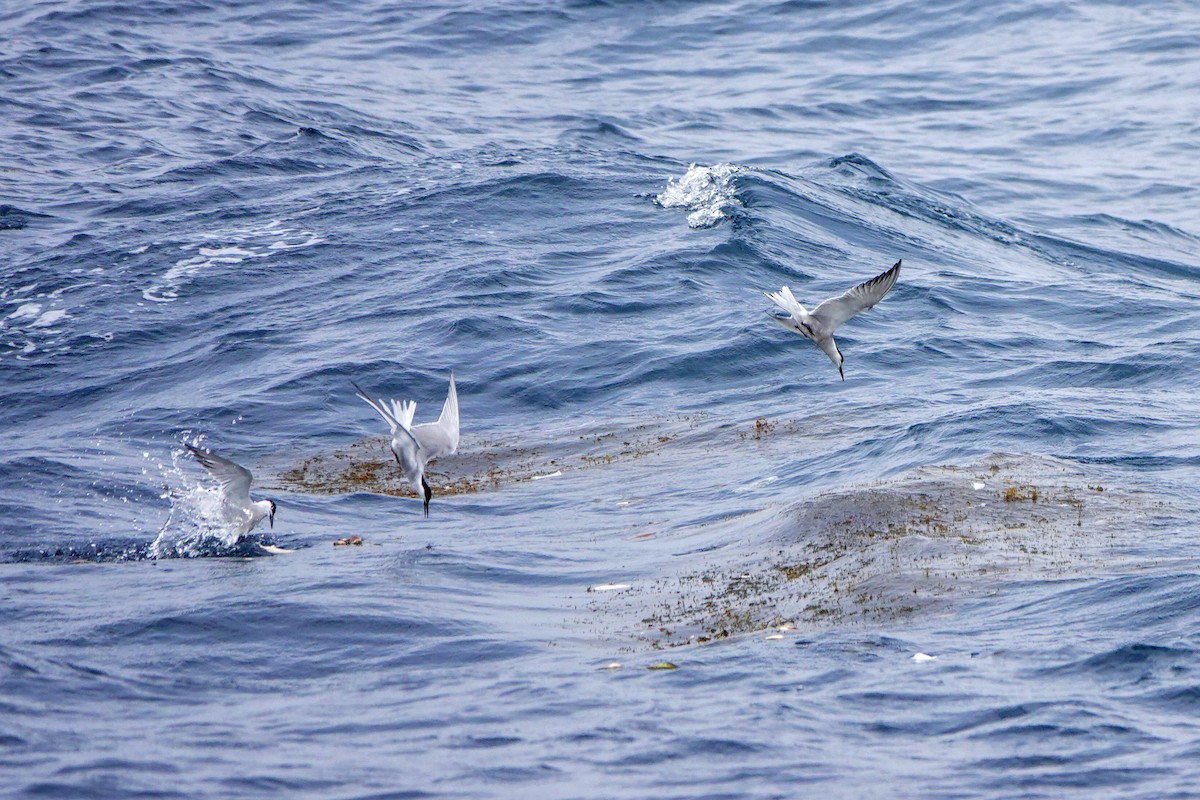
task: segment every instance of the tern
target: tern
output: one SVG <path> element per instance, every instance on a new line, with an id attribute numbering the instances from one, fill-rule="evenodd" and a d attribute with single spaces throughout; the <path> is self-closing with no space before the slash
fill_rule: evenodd
<path id="1" fill-rule="evenodd" d="M 237 527 L 239 539 L 252 531 L 266 517 L 272 527 L 277 504 L 271 499 L 252 500 L 249 493 L 253 478 L 250 471 L 232 461 L 217 455 L 209 450 L 201 449 L 185 442 L 184 446 L 220 484 L 222 504 L 227 522 Z"/>
<path id="2" fill-rule="evenodd" d="M 415 402 L 373 398 L 355 382 L 351 381 L 357 391 L 357 396 L 372 406 L 389 425 L 392 436 L 390 448 L 405 477 L 423 500 L 425 517 L 429 515 L 429 507 L 432 491 L 425 477 L 425 466 L 430 461 L 456 452 L 459 440 L 459 408 L 454 376 L 451 372 L 448 391 L 440 416 L 436 422 L 413 425 L 412 422 L 416 406 Z"/>
<path id="3" fill-rule="evenodd" d="M 830 359 L 839 370 L 839 374 L 844 382 L 843 357 L 833 337 L 834 331 L 843 323 L 860 312 L 868 310 L 878 303 L 895 285 L 901 269 L 900 259 L 888 271 L 855 286 L 839 296 L 824 300 L 810 312 L 798 302 L 786 284 L 779 292 L 764 292 L 774 303 L 790 315 L 786 317 L 770 316 L 779 324 L 812 340 Z"/>

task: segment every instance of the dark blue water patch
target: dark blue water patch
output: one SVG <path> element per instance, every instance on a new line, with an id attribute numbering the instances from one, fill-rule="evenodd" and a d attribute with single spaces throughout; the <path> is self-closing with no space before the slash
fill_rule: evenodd
<path id="1" fill-rule="evenodd" d="M 37 781 L 22 788 L 20 797 L 72 800 L 120 800 L 125 797 L 134 800 L 157 800 L 161 798 L 188 798 L 189 794 L 169 789 L 147 788 L 140 786 L 130 786 L 128 782 L 116 776 L 103 775 L 76 782 L 56 781 Z"/>
<path id="2" fill-rule="evenodd" d="M 113 772 L 117 771 L 135 773 L 140 772 L 172 774 L 180 772 L 179 768 L 173 764 L 157 762 L 139 761 L 134 761 L 115 758 L 102 758 L 91 762 L 66 766 L 56 771 L 55 775 L 69 775 L 88 772 Z"/>
<path id="3" fill-rule="evenodd" d="M 571 18 L 563 10 L 555 8 L 535 8 L 519 9 L 498 7 L 494 8 L 435 12 L 433 19 L 410 29 L 411 35 L 447 51 L 458 52 L 465 47 L 473 51 L 488 50 L 502 50 L 533 45 L 553 33 Z"/>
<path id="4" fill-rule="evenodd" d="M 771 750 L 768 744 L 737 739 L 696 736 L 677 736 L 665 742 L 658 748 L 636 752 L 604 764 L 609 768 L 651 765 L 692 758 L 730 758 L 739 759 Z"/>
<path id="5" fill-rule="evenodd" d="M 863 727 L 868 732 L 890 737 L 899 736 L 944 736 L 964 733 L 1007 723 L 1011 720 L 1022 719 L 1040 712 L 1051 705 L 1042 701 L 981 708 L 970 711 L 942 714 L 934 718 L 919 719 L 903 721 L 878 721 L 865 723 Z M 898 714 L 909 707 L 889 694 L 876 698 L 877 702 L 884 702 Z"/>
<path id="6" fill-rule="evenodd" d="M 457 747 L 468 749 L 488 749 L 499 748 L 521 743 L 523 741 L 520 737 L 504 736 L 468 736 L 454 744 Z"/>
<path id="7" fill-rule="evenodd" d="M 413 642 L 410 651 L 386 655 L 380 659 L 380 667 L 387 669 L 460 669 L 495 662 L 506 662 L 535 653 L 538 649 L 527 643 L 463 636 L 452 642 L 444 640 Z"/>
<path id="8" fill-rule="evenodd" d="M 0 550 L 0 563 L 61 565 L 93 563 L 97 564 L 148 561 L 173 558 L 223 558 L 236 559 L 259 558 L 273 554 L 267 547 L 280 547 L 279 541 L 271 534 L 252 534 L 231 545 L 216 537 L 189 542 L 186 549 L 176 550 L 170 543 L 156 549 L 148 538 L 139 539 L 114 537 L 81 542 L 75 541 L 55 541 L 56 536 L 45 534 L 45 528 L 34 526 L 41 541 L 35 546 L 22 547 Z M 70 527 L 79 525 L 80 519 L 72 519 L 60 524 Z M 295 544 L 292 549 L 303 548 L 304 544 Z"/>
<path id="9" fill-rule="evenodd" d="M 986 770 L 993 770 L 1006 772 L 1014 770 L 1027 771 L 1055 768 L 1074 767 L 1092 762 L 1134 754 L 1136 749 L 1120 747 L 1109 747 L 1083 752 L 1073 752 L 1065 754 L 1030 754 L 981 759 L 972 763 L 971 766 Z"/>
<path id="10" fill-rule="evenodd" d="M 640 137 L 625 128 L 610 118 L 580 119 L 564 116 L 563 120 L 568 126 L 560 138 L 560 142 L 596 146 L 627 146 L 642 141 Z"/>
<path id="11" fill-rule="evenodd" d="M 364 608 L 360 604 L 331 615 L 309 604 L 276 600 L 259 602 L 254 608 L 246 609 L 226 606 L 185 614 L 101 624 L 80 639 L 62 644 L 77 647 L 120 647 L 127 642 L 149 645 L 178 644 L 202 644 L 212 635 L 226 642 L 269 647 L 268 640 L 292 638 L 297 645 L 307 644 L 315 655 L 321 643 L 335 647 L 338 642 L 366 647 L 424 638 L 434 632 L 454 632 L 458 635 L 466 635 L 468 628 L 449 622 L 394 617 L 380 608 Z M 288 619 L 289 624 L 285 631 L 263 624 L 269 619 Z M 264 661 L 260 664 L 269 669 L 270 665 Z"/>
<path id="12" fill-rule="evenodd" d="M 251 200 L 252 196 L 259 193 L 249 181 L 231 185 L 222 184 L 218 185 L 197 184 L 190 179 L 184 178 L 189 187 L 153 196 L 137 196 L 126 199 L 115 199 L 107 198 L 92 211 L 99 218 L 154 218 L 176 214 L 181 214 L 194 219 L 198 215 L 197 210 L 212 208 L 243 207 Z"/>
<path id="13" fill-rule="evenodd" d="M 1026 366 L 1008 365 L 992 375 L 970 382 L 974 387 L 996 387 L 1018 383 L 1025 386 L 1049 389 L 1063 389 L 1075 387 L 1086 389 L 1102 388 L 1126 389 L 1131 385 L 1148 386 L 1167 386 L 1187 380 L 1188 372 L 1180 373 L 1178 356 L 1167 353 L 1141 353 L 1134 359 L 1106 361 L 1055 359 Z M 1129 424 L 1159 427 L 1154 421 L 1131 420 Z M 1015 345 L 1005 342 L 1002 349 L 1011 349 Z"/>
<path id="14" fill-rule="evenodd" d="M 1166 778 L 1175 774 L 1176 770 L 1166 767 L 1098 767 L 1091 769 L 1064 768 L 1031 774 L 1014 774 L 1009 770 L 1003 776 L 992 781 L 980 781 L 981 787 L 990 791 L 1010 792 L 1015 789 L 1032 790 L 1036 789 L 1053 790 L 1048 796 L 1056 796 L 1055 792 L 1070 789 L 1077 789 L 1092 792 L 1108 789 L 1117 789 L 1151 781 L 1156 778 Z"/>
<path id="15" fill-rule="evenodd" d="M 1005 611 L 1001 618 L 1006 625 L 1019 625 L 1029 628 L 1053 627 L 1063 624 L 1116 631 L 1137 632 L 1137 638 L 1168 635 L 1173 641 L 1178 624 L 1200 615 L 1200 591 L 1192 574 L 1131 574 L 1096 579 L 1077 584 L 1071 583 L 1036 600 L 1024 602 Z M 1136 650 L 1132 658 L 1136 665 L 1144 655 L 1150 668 L 1156 668 L 1158 658 L 1172 664 L 1177 645 L 1161 644 L 1147 640 L 1136 644 L 1149 650 Z M 1051 665 L 1045 669 L 1089 670 L 1079 665 L 1097 654 L 1087 654 L 1067 664 Z M 1129 645 L 1119 645 L 1110 657 L 1118 662 L 1130 656 L 1121 649 Z M 1166 652 L 1157 657 L 1157 647 L 1167 647 Z M 1101 657 L 1100 667 L 1109 664 Z M 1097 616 L 1097 609 L 1103 609 L 1103 615 Z"/>
<path id="16" fill-rule="evenodd" d="M 107 555 L 117 555 L 128 543 L 122 537 L 104 535 L 79 537 L 79 533 L 97 523 L 107 523 L 123 518 L 132 504 L 157 504 L 156 488 L 123 479 L 117 481 L 107 480 L 103 472 L 93 472 L 87 461 L 72 453 L 70 462 L 55 458 L 21 457 L 0 461 L 0 527 L 4 539 L 0 544 L 0 554 L 11 549 L 25 551 L 29 558 L 43 558 L 42 549 L 47 547 L 50 555 L 60 547 L 80 549 L 70 553 L 70 557 L 87 557 L 91 548 L 80 544 L 79 538 L 112 543 L 99 548 Z M 47 500 L 46 507 L 36 510 L 21 509 L 15 499 L 28 490 L 35 485 Z M 21 446 L 23 439 L 14 436 L 13 446 Z"/>
<path id="17" fill-rule="evenodd" d="M 949 230 L 984 237 L 1000 244 L 1014 244 L 1023 236 L 1018 229 L 1003 221 L 988 218 L 965 208 L 957 198 L 941 198 L 901 186 L 878 188 L 873 186 L 869 189 L 846 187 L 842 189 L 848 196 L 884 207 L 903 216 Z M 882 179 L 875 179 L 871 183 L 882 183 Z"/>
<path id="18" fill-rule="evenodd" d="M 500 583 L 529 586 L 580 586 L 581 580 L 575 569 L 579 561 L 564 554 L 552 555 L 531 550 L 486 550 L 473 552 L 469 558 L 462 552 L 448 553 L 435 546 L 423 556 L 423 562 L 437 566 L 441 575 L 454 578 L 460 585 Z"/>
<path id="19" fill-rule="evenodd" d="M 1186 280 L 1191 287 L 1200 277 L 1200 266 L 1186 264 L 1165 258 L 1159 258 L 1117 251 L 1104 247 L 1065 239 L 1045 234 L 1038 234 L 1029 236 L 1044 251 L 1062 260 L 1083 265 L 1088 274 L 1105 274 L 1135 278 L 1142 275 Z"/>
<path id="20" fill-rule="evenodd" d="M 304 778 L 290 780 L 267 774 L 254 774 L 254 770 L 247 770 L 247 774 L 217 779 L 216 784 L 235 795 L 263 797 L 271 796 L 288 797 L 307 792 L 330 792 L 343 788 L 343 780 Z"/>
<path id="21" fill-rule="evenodd" d="M 35 563 L 56 564 L 89 562 L 98 563 L 146 560 L 151 557 L 150 543 L 134 540 L 115 540 L 103 542 L 90 542 L 86 544 L 69 544 L 42 546 L 35 548 L 9 550 L 0 555 L 0 563 Z"/>
<path id="22" fill-rule="evenodd" d="M 1160 470 L 1168 471 L 1183 468 L 1200 466 L 1200 455 L 1178 456 L 1163 456 L 1144 453 L 1136 453 L 1125 455 L 1080 455 L 1075 457 L 1085 463 L 1090 463 L 1125 466 L 1139 470 L 1155 471 Z"/>
<path id="23" fill-rule="evenodd" d="M 1123 741 L 1131 745 L 1135 743 L 1151 744 L 1156 739 L 1130 726 L 1105 723 L 1100 719 L 1083 715 L 1072 715 L 1068 714 L 1061 723 L 1047 722 L 1028 723 L 1024 722 L 972 733 L 970 738 L 1016 745 L 1032 742 L 1038 742 L 1048 749 L 1056 744 L 1065 748 L 1090 746 L 1094 747 L 1106 742 Z"/>
<path id="24" fill-rule="evenodd" d="M 978 407 L 952 410 L 939 417 L 910 424 L 904 428 L 869 436 L 852 446 L 851 462 L 866 455 L 895 457 L 910 452 L 937 453 L 940 459 L 959 457 L 988 450 L 1011 450 L 1015 440 L 1025 441 L 1027 436 L 1036 431 L 1044 447 L 1053 449 L 1076 442 L 1077 430 L 1090 424 L 1090 418 L 1053 412 L 1035 403 L 997 403 L 991 407 Z"/>
<path id="25" fill-rule="evenodd" d="M 290 137 L 261 144 L 242 154 L 203 164 L 194 164 L 173 169 L 157 177 L 155 183 L 192 182 L 213 179 L 235 180 L 276 176 L 297 176 L 363 166 L 374 158 L 356 146 L 353 141 L 329 135 L 314 127 L 301 127 Z"/>
<path id="26" fill-rule="evenodd" d="M 1133 687 L 1161 676 L 1173 679 L 1190 672 L 1196 653 L 1192 649 L 1134 643 L 1126 645 L 1070 663 L 1040 670 L 1039 675 L 1046 677 L 1058 677 L 1083 675 L 1103 681 L 1107 686 Z"/>
<path id="27" fill-rule="evenodd" d="M 41 657 L 30 660 L 36 669 L 7 676 L 6 682 L 13 697 L 21 698 L 28 702 L 38 702 L 41 697 L 54 696 L 64 700 L 84 702 L 157 703 L 175 694 L 168 688 L 140 678 L 131 676 L 121 667 L 105 664 L 103 668 L 96 665 L 104 662 L 93 658 L 83 659 L 59 657 Z M 36 718 L 39 712 L 34 708 L 20 708 L 15 713 L 17 718 Z"/>
<path id="28" fill-rule="evenodd" d="M 8 204 L 0 204 L 0 231 L 9 231 L 22 230 L 32 224 L 36 224 L 53 219 L 51 215 L 44 214 L 19 208 Z"/>
<path id="29" fill-rule="evenodd" d="M 19 736 L 0 732 L 0 749 L 5 749 L 10 750 L 23 747 L 28 744 L 26 740 Z M 3 760 L 0 760 L 0 764 L 2 764 Z"/>
<path id="30" fill-rule="evenodd" d="M 1163 713 L 1173 715 L 1183 715 L 1188 719 L 1192 719 L 1200 710 L 1200 683 L 1183 686 L 1173 686 L 1169 688 L 1155 690 L 1136 697 L 1138 703 L 1157 708 Z M 1177 670 L 1181 675 L 1163 676 L 1172 682 L 1178 677 L 1191 674 L 1193 669 Z"/>
<path id="31" fill-rule="evenodd" d="M 1161 241 L 1172 246 L 1194 247 L 1199 236 L 1174 225 L 1152 219 L 1132 219 L 1114 216 L 1109 213 L 1083 213 L 1062 219 L 1037 218 L 1042 228 L 1055 228 L 1057 223 L 1065 222 L 1074 228 L 1082 228 L 1102 236 L 1112 230 L 1116 229 L 1154 241 Z M 1184 187 L 1168 184 L 1151 184 L 1138 193 L 1153 197 L 1160 193 L 1171 196 L 1184 191 Z"/>
<path id="32" fill-rule="evenodd" d="M 1193 52 L 1200 46 L 1200 35 L 1192 33 L 1183 33 L 1172 30 L 1162 30 L 1115 47 L 1114 50 L 1119 51 L 1138 53 L 1154 53 Z M 1174 63 L 1170 61 L 1156 62 L 1151 63 Z"/>

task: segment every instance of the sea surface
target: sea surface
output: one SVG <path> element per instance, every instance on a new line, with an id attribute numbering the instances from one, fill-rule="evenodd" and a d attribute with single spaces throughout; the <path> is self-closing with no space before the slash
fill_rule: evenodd
<path id="1" fill-rule="evenodd" d="M 1179 798 L 1200 796 L 1200 11 L 1190 2 L 871 0 L 452 2 L 160 0 L 34 0 L 0 7 L 0 796 L 18 798 Z M 382 422 L 350 385 L 417 403 L 416 421 L 435 420 L 454 372 L 463 422 L 459 453 L 432 465 L 430 517 L 396 474 Z M 901 261 L 900 281 L 883 302 L 838 330 L 846 381 L 818 348 L 772 322 L 765 292 L 787 284 L 809 307 Z M 197 442 L 252 469 L 255 495 L 278 502 L 274 524 L 231 546 L 214 482 L 182 447 Z"/>

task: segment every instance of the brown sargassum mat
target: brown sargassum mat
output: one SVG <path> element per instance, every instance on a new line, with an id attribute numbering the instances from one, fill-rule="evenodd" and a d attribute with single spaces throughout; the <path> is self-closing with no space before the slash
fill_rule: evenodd
<path id="1" fill-rule="evenodd" d="M 623 649 L 675 647 L 755 632 L 795 636 L 792 630 L 837 625 L 886 625 L 957 602 L 1001 592 L 1014 581 L 1076 578 L 1142 567 L 1128 553 L 1164 520 L 1179 520 L 1181 512 L 1119 477 L 1128 473 L 1048 457 L 996 454 L 974 464 L 923 467 L 893 479 L 806 497 L 802 487 L 758 494 L 767 507 L 711 523 L 662 529 L 631 540 L 628 527 L 596 534 L 620 539 L 613 551 L 617 561 L 642 564 L 643 575 L 610 577 L 620 588 L 597 584 L 562 597 L 568 627 Z M 465 438 L 458 454 L 428 468 L 435 496 L 490 491 L 543 476 L 573 473 L 655 456 L 683 464 L 719 445 L 733 459 L 763 459 L 772 464 L 813 443 L 813 420 L 757 420 L 729 425 L 702 414 L 655 419 L 645 424 L 595 424 L 543 433 L 532 446 Z M 330 494 L 362 491 L 390 495 L 411 495 L 388 451 L 386 438 L 373 436 L 328 454 L 314 455 L 276 474 L 274 483 L 286 490 Z M 820 442 L 829 447 L 831 433 L 825 428 Z"/>
<path id="2" fill-rule="evenodd" d="M 978 465 L 925 467 L 897 480 L 838 491 L 712 524 L 727 529 L 735 542 L 706 556 L 703 565 L 647 581 L 630 580 L 628 589 L 592 591 L 575 598 L 588 614 L 574 621 L 594 624 L 600 637 L 614 639 L 620 650 L 672 647 L 756 632 L 789 638 L 813 628 L 855 625 L 889 625 L 914 615 L 933 613 L 955 601 L 1002 593 L 1007 583 L 1026 580 L 1076 578 L 1136 565 L 1126 549 L 1148 528 L 1148 518 L 1171 513 L 1149 493 L 1092 480 L 1078 464 L 1054 459 L 995 455 Z M 747 530 L 761 530 L 761 537 L 747 536 Z"/>
<path id="3" fill-rule="evenodd" d="M 655 454 L 677 439 L 695 430 L 698 418 L 673 417 L 668 424 L 657 422 L 622 425 L 595 425 L 543 436 L 543 442 L 527 447 L 465 436 L 456 454 L 428 464 L 427 476 L 436 496 L 477 493 L 559 472 L 566 473 Z M 362 492 L 400 496 L 415 496 L 411 486 L 403 480 L 385 437 L 370 437 L 326 454 L 313 455 L 276 475 L 275 483 L 286 490 L 322 494 Z"/>

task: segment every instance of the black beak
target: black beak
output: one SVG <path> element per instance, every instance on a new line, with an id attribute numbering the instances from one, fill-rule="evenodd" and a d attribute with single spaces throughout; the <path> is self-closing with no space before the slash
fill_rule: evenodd
<path id="1" fill-rule="evenodd" d="M 269 516 L 269 526 L 272 530 L 273 529 L 273 525 L 274 513 L 272 512 Z"/>
<path id="2" fill-rule="evenodd" d="M 839 375 L 841 376 L 841 380 L 844 382 L 844 373 L 842 368 L 839 364 Z"/>
<path id="3" fill-rule="evenodd" d="M 431 487 L 422 475 L 422 486 L 424 494 L 424 516 L 429 517 L 429 505 L 432 494 Z"/>

